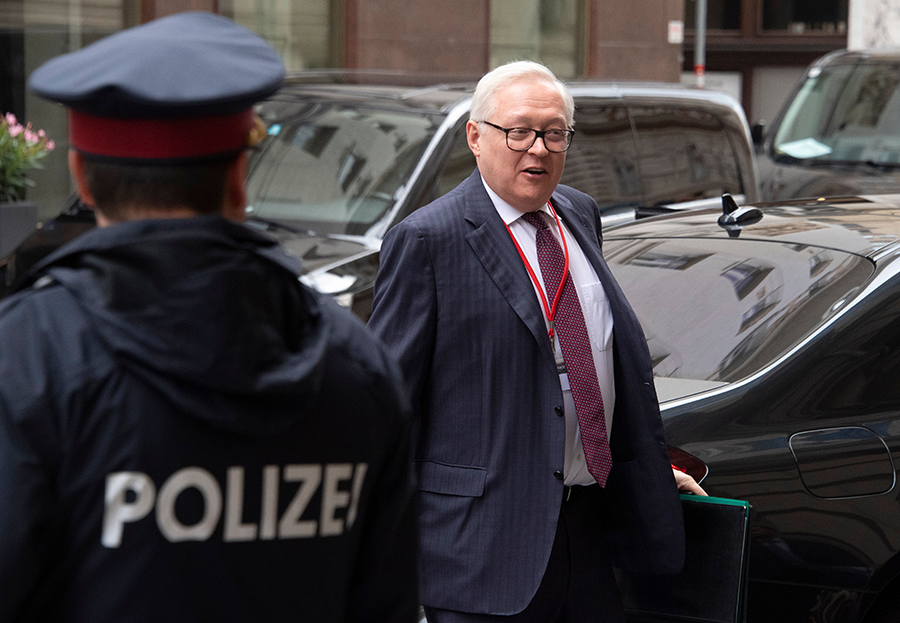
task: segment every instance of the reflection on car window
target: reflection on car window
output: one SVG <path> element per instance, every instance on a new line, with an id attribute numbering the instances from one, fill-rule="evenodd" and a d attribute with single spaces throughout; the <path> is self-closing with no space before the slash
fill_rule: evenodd
<path id="1" fill-rule="evenodd" d="M 740 194 L 744 192 L 739 165 L 729 138 L 729 134 L 715 115 L 693 107 L 655 106 L 632 106 L 632 113 L 637 133 L 639 165 L 644 187 L 644 205 L 666 205 L 717 197 L 725 193 Z"/>
<path id="2" fill-rule="evenodd" d="M 452 145 L 439 174 L 436 178 L 436 193 L 432 200 L 437 198 L 451 191 L 463 181 L 472 174 L 477 164 L 475 157 L 467 144 L 466 125 L 462 124 L 455 133 Z"/>
<path id="3" fill-rule="evenodd" d="M 248 184 L 248 203 L 252 214 L 268 220 L 289 222 L 296 227 L 324 233 L 363 234 L 391 208 L 398 191 L 408 179 L 437 128 L 439 120 L 429 115 L 336 106 L 311 106 L 298 115 L 293 116 L 290 124 L 269 126 L 270 137 L 254 160 Z"/>
<path id="4" fill-rule="evenodd" d="M 775 135 L 774 146 L 776 153 L 800 159 L 814 159 L 820 161 L 842 161 L 893 164 L 900 163 L 900 65 L 883 63 L 868 65 L 847 65 L 824 68 L 821 72 L 813 71 L 802 86 L 789 107 Z"/>
<path id="5" fill-rule="evenodd" d="M 579 101 L 575 116 L 575 134 L 567 155 L 566 165 L 561 182 L 592 196 L 601 209 L 636 206 L 641 202 L 641 188 L 633 135 L 627 109 L 623 103 L 594 103 Z"/>
<path id="6" fill-rule="evenodd" d="M 729 240 L 701 239 L 609 239 L 603 244 L 607 260 L 639 318 L 646 334 L 661 401 L 743 379 L 774 361 L 833 313 L 841 302 L 872 273 L 871 264 L 863 258 L 837 251 L 804 245 L 746 241 L 736 244 Z"/>

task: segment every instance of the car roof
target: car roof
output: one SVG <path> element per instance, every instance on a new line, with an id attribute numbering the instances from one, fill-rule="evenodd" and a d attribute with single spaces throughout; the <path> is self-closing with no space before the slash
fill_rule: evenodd
<path id="1" fill-rule="evenodd" d="M 739 240 L 764 241 L 829 248 L 874 259 L 900 245 L 900 194 L 811 199 L 784 202 L 755 204 L 763 213 L 762 219 L 741 229 Z M 631 238 L 729 238 L 728 232 L 717 223 L 721 210 L 708 209 L 645 219 L 604 230 L 604 240 Z"/>
<path id="2" fill-rule="evenodd" d="M 479 76 L 460 74 L 420 74 L 375 70 L 313 70 L 289 74 L 283 87 L 272 99 L 282 101 L 313 99 L 347 102 L 367 102 L 380 106 L 397 107 L 435 112 L 447 112 L 458 104 L 471 98 Z M 574 80 L 566 82 L 575 99 L 589 97 L 627 99 L 641 99 L 661 102 L 668 101 L 690 102 L 693 106 L 701 103 L 735 109 L 738 105 L 733 98 L 721 92 L 703 90 L 670 83 L 616 81 Z"/>
<path id="3" fill-rule="evenodd" d="M 829 65 L 863 64 L 869 62 L 877 63 L 884 62 L 900 61 L 900 48 L 893 48 L 868 49 L 856 50 L 838 50 L 831 52 L 816 60 L 812 66 L 821 67 Z"/>

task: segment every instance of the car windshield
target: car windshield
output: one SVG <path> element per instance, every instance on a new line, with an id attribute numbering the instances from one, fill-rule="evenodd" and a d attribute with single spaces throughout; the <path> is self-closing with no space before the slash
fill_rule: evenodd
<path id="1" fill-rule="evenodd" d="M 729 239 L 605 239 L 603 253 L 639 319 L 648 341 L 658 395 L 661 402 L 735 382 L 759 371 L 778 358 L 836 312 L 874 271 L 871 263 L 864 258 L 830 249 L 805 245 Z"/>
<path id="2" fill-rule="evenodd" d="M 804 160 L 849 162 L 889 166 L 900 165 L 900 63 L 840 65 L 821 69 L 813 68 L 787 110 L 774 138 L 774 149 L 776 154 Z"/>
<path id="3" fill-rule="evenodd" d="M 271 101 L 262 116 L 268 123 L 269 137 L 255 154 L 248 182 L 248 216 L 286 224 L 296 229 L 328 234 L 365 235 L 391 208 L 440 124 L 442 116 L 428 113 L 385 110 L 348 105 L 279 103 Z"/>

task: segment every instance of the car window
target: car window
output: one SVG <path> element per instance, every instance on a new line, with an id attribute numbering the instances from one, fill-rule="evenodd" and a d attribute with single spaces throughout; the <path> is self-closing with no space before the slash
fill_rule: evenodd
<path id="1" fill-rule="evenodd" d="M 435 199 L 452 190 L 473 173 L 477 163 L 475 157 L 468 145 L 465 130 L 467 124 L 463 123 L 454 132 L 452 144 L 437 176 L 435 182 L 435 194 L 429 200 Z"/>
<path id="2" fill-rule="evenodd" d="M 291 118 L 291 123 L 269 125 L 269 138 L 255 158 L 248 181 L 248 213 L 259 218 L 289 223 L 296 227 L 322 233 L 363 234 L 388 212 L 438 127 L 440 116 L 421 113 L 410 113 L 334 105 L 311 105 L 290 115 L 280 110 L 279 118 Z"/>
<path id="3" fill-rule="evenodd" d="M 647 206 L 666 205 L 719 197 L 724 193 L 743 194 L 744 190 L 739 163 L 726 130 L 715 115 L 701 109 L 664 105 L 632 105 L 631 111 L 637 134 L 638 158 L 644 194 L 643 204 Z"/>
<path id="4" fill-rule="evenodd" d="M 619 207 L 632 207 L 638 205 L 641 199 L 641 188 L 633 133 L 627 109 L 623 104 L 594 103 L 580 99 L 577 104 L 575 119 L 575 134 L 567 155 L 565 168 L 561 183 L 571 186 L 592 196 L 602 210 Z"/>
<path id="5" fill-rule="evenodd" d="M 844 161 L 900 164 L 900 64 L 873 64 L 869 65 L 844 65 L 812 70 L 787 109 L 775 135 L 773 146 L 776 155 L 783 154 L 800 159 L 814 159 L 818 161 Z"/>
<path id="6" fill-rule="evenodd" d="M 740 380 L 764 368 L 817 327 L 872 274 L 872 263 L 859 256 L 807 245 L 724 239 L 612 239 L 604 241 L 604 254 L 640 321 L 648 341 L 660 400 L 671 399 Z"/>

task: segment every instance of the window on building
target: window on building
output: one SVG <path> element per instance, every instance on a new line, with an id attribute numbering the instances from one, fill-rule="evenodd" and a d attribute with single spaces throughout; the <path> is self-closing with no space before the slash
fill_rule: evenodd
<path id="1" fill-rule="evenodd" d="M 742 4 L 741 0 L 707 0 L 707 30 L 739 30 L 741 26 L 740 22 Z M 685 0 L 685 29 L 690 30 L 695 29 L 697 0 Z"/>
<path id="2" fill-rule="evenodd" d="M 845 34 L 847 29 L 848 0 L 764 0 L 762 14 L 763 30 L 770 30 L 787 31 L 792 34 L 801 34 L 811 32 L 818 34 Z"/>
<path id="3" fill-rule="evenodd" d="M 221 14 L 248 28 L 263 38 L 279 52 L 288 70 L 328 68 L 341 66 L 341 28 L 343 21 L 340 13 L 343 2 L 336 0 L 304 0 L 293 2 L 280 2 L 273 0 L 220 0 L 219 7 Z"/>
<path id="4" fill-rule="evenodd" d="M 31 170 L 28 177 L 36 184 L 27 190 L 26 199 L 38 206 L 38 219 L 43 220 L 57 215 L 66 203 L 71 191 L 66 161 L 67 147 L 67 125 L 65 109 L 30 92 L 26 88 L 27 77 L 42 64 L 56 56 L 78 50 L 102 38 L 125 28 L 138 25 L 139 0 L 93 0 L 86 2 L 79 0 L 0 0 L 0 113 L 9 112 L 43 130 L 55 141 L 57 147 L 43 162 L 44 168 Z"/>
<path id="5" fill-rule="evenodd" d="M 491 0 L 491 66 L 495 67 L 514 60 L 528 59 L 542 62 L 563 79 L 584 75 L 586 48 L 586 0 Z"/>

